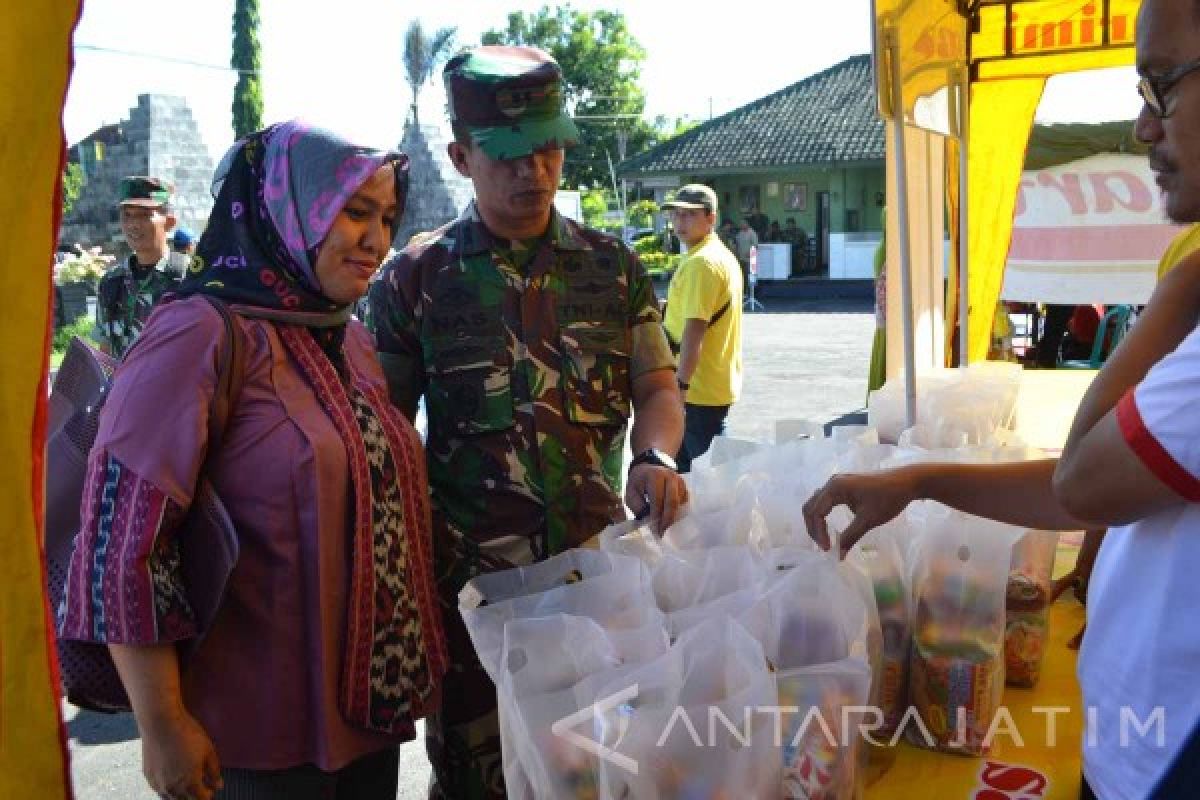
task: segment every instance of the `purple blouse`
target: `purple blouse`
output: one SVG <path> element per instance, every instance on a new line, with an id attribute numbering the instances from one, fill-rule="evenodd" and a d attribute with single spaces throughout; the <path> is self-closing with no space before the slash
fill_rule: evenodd
<path id="1" fill-rule="evenodd" d="M 339 434 L 270 322 L 234 316 L 245 335 L 245 371 L 242 388 L 209 477 L 230 514 L 239 535 L 240 554 L 212 629 L 186 664 L 183 679 L 184 703 L 206 729 L 225 768 L 278 769 L 309 763 L 330 771 L 401 740 L 349 726 L 337 708 L 350 584 L 350 485 L 346 452 Z M 114 381 L 90 458 L 82 512 L 82 527 L 70 567 L 62 625 L 64 637 L 117 643 L 140 644 L 188 639 L 196 629 L 183 592 L 176 535 L 205 457 L 210 402 L 215 389 L 224 321 L 203 297 L 193 297 L 164 305 L 155 312 Z M 353 320 L 346 331 L 345 358 L 387 393 L 368 332 Z"/>

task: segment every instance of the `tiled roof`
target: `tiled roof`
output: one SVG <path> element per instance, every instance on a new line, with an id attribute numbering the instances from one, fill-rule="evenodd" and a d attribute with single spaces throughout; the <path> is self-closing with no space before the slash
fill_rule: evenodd
<path id="1" fill-rule="evenodd" d="M 653 174 L 700 173 L 711 170 L 790 166 L 883 160 L 885 156 L 884 122 L 877 116 L 870 55 L 858 55 L 754 102 L 704 123 L 684 134 L 620 163 L 619 173 L 629 178 Z"/>

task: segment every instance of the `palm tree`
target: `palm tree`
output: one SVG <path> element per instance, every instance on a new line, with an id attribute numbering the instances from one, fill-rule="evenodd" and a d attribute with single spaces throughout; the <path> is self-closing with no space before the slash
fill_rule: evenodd
<path id="1" fill-rule="evenodd" d="M 411 108 L 413 123 L 417 124 L 418 110 L 417 98 L 421 89 L 431 77 L 436 66 L 448 57 L 453 46 L 457 27 L 448 27 L 439 29 L 431 36 L 427 36 L 419 20 L 412 20 L 405 34 L 404 56 L 406 79 L 412 90 L 413 99 Z"/>

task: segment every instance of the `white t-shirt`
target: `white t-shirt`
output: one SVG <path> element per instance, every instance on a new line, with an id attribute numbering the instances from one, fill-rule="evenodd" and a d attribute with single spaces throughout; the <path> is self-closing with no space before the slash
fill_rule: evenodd
<path id="1" fill-rule="evenodd" d="M 1084 704 L 1091 716 L 1085 718 L 1084 773 L 1097 796 L 1106 800 L 1147 797 L 1168 769 L 1200 717 L 1200 327 L 1148 373 L 1144 380 L 1121 400 L 1116 411 L 1121 431 L 1134 453 L 1159 478 L 1183 497 L 1179 505 L 1108 533 L 1096 561 L 1088 593 L 1088 627 L 1077 664 Z"/>

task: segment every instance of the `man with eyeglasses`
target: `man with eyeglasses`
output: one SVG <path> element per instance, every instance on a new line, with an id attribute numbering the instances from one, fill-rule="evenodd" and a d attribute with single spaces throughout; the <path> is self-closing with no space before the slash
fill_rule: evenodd
<path id="1" fill-rule="evenodd" d="M 1101 370 L 1080 404 L 1061 458 L 1002 465 L 919 464 L 867 475 L 838 475 L 804 504 L 804 516 L 811 535 L 823 546 L 829 546 L 826 514 L 844 504 L 856 515 L 837 543 L 845 552 L 867 532 L 893 518 L 915 499 L 931 499 L 967 512 L 1024 527 L 1057 530 L 1110 527 L 1096 560 L 1088 590 L 1088 625 L 1079 656 L 1078 673 L 1086 715 L 1081 798 L 1200 798 L 1200 733 L 1200 694 L 1195 683 L 1200 671 L 1200 579 L 1200 344 L 1200 255 L 1192 254 L 1164 275 L 1139 321 Z M 1137 63 L 1144 106 L 1136 122 L 1136 135 L 1150 146 L 1149 161 L 1164 195 L 1166 213 L 1176 223 L 1200 222 L 1200 76 L 1200 1 L 1144 0 L 1137 25 Z"/>

